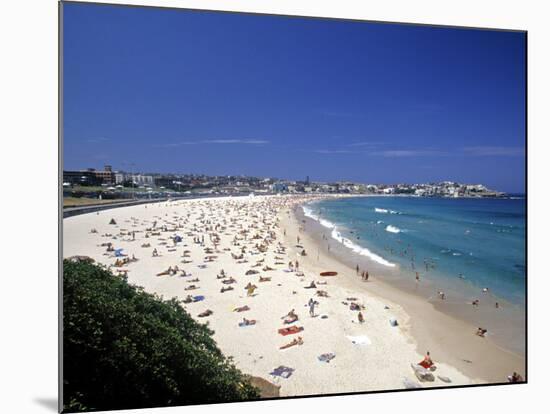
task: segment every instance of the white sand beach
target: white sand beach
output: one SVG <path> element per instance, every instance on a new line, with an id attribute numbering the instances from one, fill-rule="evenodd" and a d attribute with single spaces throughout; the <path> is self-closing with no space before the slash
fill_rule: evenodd
<path id="1" fill-rule="evenodd" d="M 361 283 L 354 270 L 319 251 L 314 240 L 302 232 L 291 210 L 295 205 L 311 200 L 306 196 L 257 196 L 249 197 L 184 200 L 119 208 L 67 218 L 63 220 L 63 258 L 79 255 L 88 256 L 118 272 L 127 272 L 129 282 L 166 298 L 176 297 L 182 301 L 189 297 L 205 296 L 203 300 L 181 305 L 198 321 L 207 324 L 215 331 L 214 338 L 225 355 L 233 357 L 237 367 L 247 374 L 263 378 L 280 386 L 280 396 L 288 396 L 400 389 L 416 386 L 431 387 L 485 383 L 492 381 L 506 382 L 504 374 L 521 362 L 468 331 L 471 327 L 451 319 L 430 307 L 423 308 L 412 299 L 395 293 L 384 295 L 387 289 L 373 277 L 372 281 Z M 420 362 L 428 348 L 435 363 L 434 381 L 419 381 L 410 365 Z M 471 336 L 473 341 L 465 340 L 464 345 L 473 355 L 483 356 L 484 364 L 471 369 L 471 361 L 460 364 L 460 358 L 455 351 L 461 345 L 455 341 Z M 448 326 L 454 333 L 446 339 L 446 332 L 427 329 L 430 317 L 422 318 L 422 323 L 414 318 L 420 312 L 433 313 L 435 327 Z M 270 375 L 279 366 L 294 369 L 288 378 Z M 283 336 L 278 330 L 295 326 L 304 330 Z M 285 325 L 285 317 L 293 309 L 299 319 Z M 311 298 L 317 302 L 312 317 L 307 305 Z M 138 260 L 115 267 L 116 261 L 129 260 L 133 255 Z M 244 318 L 257 321 L 252 325 L 239 327 Z M 336 271 L 337 276 L 321 277 L 323 271 Z M 296 344 L 284 350 L 279 349 L 294 340 Z M 172 274 L 157 276 L 171 267 Z M 126 256 L 114 257 L 118 248 Z M 208 309 L 212 312 L 209 316 L 198 317 Z M 324 353 L 329 362 L 318 360 Z M 359 310 L 365 322 L 359 323 Z M 408 306 L 417 313 L 406 313 Z M 304 288 L 315 282 L 316 288 Z M 257 288 L 246 290 L 249 283 Z M 397 326 L 392 326 L 391 319 L 397 320 Z M 159 256 L 152 255 L 155 248 Z"/>

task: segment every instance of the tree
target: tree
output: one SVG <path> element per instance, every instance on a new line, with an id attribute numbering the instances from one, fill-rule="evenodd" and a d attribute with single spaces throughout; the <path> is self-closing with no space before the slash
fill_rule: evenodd
<path id="1" fill-rule="evenodd" d="M 113 275 L 110 271 L 83 260 L 77 261 L 64 260 L 63 271 L 63 385 L 64 411 L 123 409 L 250 400 L 259 398 L 258 389 L 252 386 L 249 381 L 218 348 L 212 337 L 213 332 L 207 326 L 195 322 L 175 299 L 166 301 L 157 296 L 144 292 L 142 288 L 130 285 L 125 278 Z"/>

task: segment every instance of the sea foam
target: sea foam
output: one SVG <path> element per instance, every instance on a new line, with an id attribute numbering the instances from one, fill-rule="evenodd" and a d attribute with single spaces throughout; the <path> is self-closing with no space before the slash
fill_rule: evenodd
<path id="1" fill-rule="evenodd" d="M 315 214 L 311 208 L 306 206 L 301 206 L 305 216 L 310 218 L 318 222 L 323 226 L 332 230 L 331 234 L 332 238 L 351 250 L 355 253 L 367 257 L 372 260 L 376 262 L 385 266 L 391 267 L 395 267 L 395 264 L 388 261 L 372 252 L 368 249 L 364 247 L 358 245 L 354 243 L 350 240 L 342 236 L 340 232 L 338 232 L 335 224 L 327 220 L 322 218 Z"/>
<path id="2" fill-rule="evenodd" d="M 335 227 L 334 223 L 324 219 L 313 213 L 313 211 L 310 207 L 302 206 L 303 211 L 305 216 L 310 218 L 318 222 L 323 226 L 327 228 L 331 229 Z"/>
<path id="3" fill-rule="evenodd" d="M 374 210 L 374 211 L 378 213 L 388 214 L 402 214 L 399 212 L 394 210 L 390 210 L 382 208 L 375 207 Z"/>
<path id="4" fill-rule="evenodd" d="M 401 232 L 401 230 L 397 227 L 390 225 L 388 225 L 385 230 L 388 232 L 395 233 L 397 233 L 396 234 Z"/>
<path id="5" fill-rule="evenodd" d="M 332 238 L 342 244 L 353 252 L 366 257 L 382 265 L 390 267 L 395 267 L 395 264 L 388 261 L 372 252 L 368 249 L 364 247 L 358 245 L 354 243 L 350 240 L 342 236 L 340 232 L 338 232 L 336 227 L 334 227 L 331 233 Z"/>

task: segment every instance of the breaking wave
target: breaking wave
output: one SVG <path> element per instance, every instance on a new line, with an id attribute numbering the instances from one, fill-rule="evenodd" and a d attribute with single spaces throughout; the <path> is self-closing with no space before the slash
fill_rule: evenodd
<path id="1" fill-rule="evenodd" d="M 400 231 L 402 230 L 397 227 L 390 225 L 388 225 L 385 230 L 388 232 L 394 233 L 396 234 L 402 232 Z"/>
<path id="2" fill-rule="evenodd" d="M 335 224 L 316 215 L 310 207 L 302 206 L 303 211 L 305 216 L 310 218 L 318 222 L 323 226 L 332 230 L 331 237 L 355 253 L 368 258 L 382 265 L 390 267 L 395 267 L 395 264 L 388 261 L 367 249 L 354 243 L 350 240 L 342 236 L 340 232 L 338 232 Z"/>

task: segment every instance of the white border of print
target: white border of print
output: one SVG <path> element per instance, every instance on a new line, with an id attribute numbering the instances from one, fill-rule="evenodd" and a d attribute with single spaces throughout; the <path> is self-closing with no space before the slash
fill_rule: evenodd
<path id="1" fill-rule="evenodd" d="M 1 204 L 2 220 L 0 237 L 3 242 L 0 312 L 3 331 L 0 351 L 2 356 L 0 412 L 53 413 L 57 405 L 57 170 L 58 166 L 57 127 L 57 107 L 58 9 L 56 0 L 3 1 L 0 5 L 0 35 L 2 39 L 1 90 L 2 183 L 4 191 Z M 550 341 L 544 307 L 550 287 L 545 266 L 548 226 L 547 211 L 549 190 L 546 184 L 549 127 L 547 121 L 550 63 L 547 46 L 550 39 L 550 32 L 543 2 L 526 2 L 499 0 L 467 0 L 455 1 L 425 0 L 397 0 L 382 2 L 343 0 L 179 0 L 121 1 L 113 0 L 109 2 L 281 14 L 528 30 L 529 54 L 528 76 L 529 136 L 529 384 L 520 386 L 456 389 L 427 392 L 392 393 L 161 409 L 126 411 L 140 413 L 205 413 L 222 412 L 246 414 L 262 410 L 265 414 L 292 411 L 313 412 L 358 410 L 384 413 L 402 410 L 410 413 L 443 410 L 447 413 L 482 412 L 524 412 L 539 401 L 541 406 L 550 370 L 546 346 Z M 31 273 L 21 271 L 23 265 L 29 265 Z"/>

